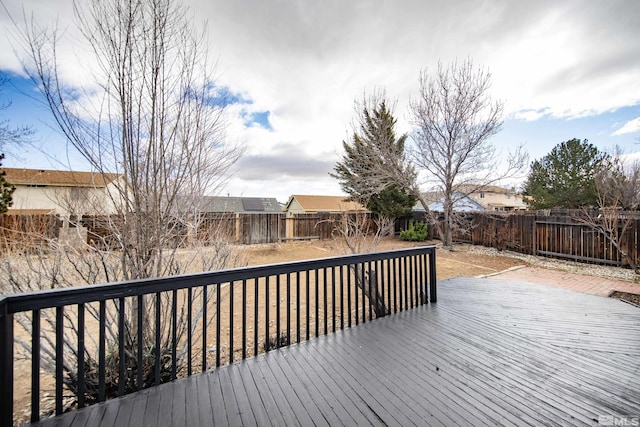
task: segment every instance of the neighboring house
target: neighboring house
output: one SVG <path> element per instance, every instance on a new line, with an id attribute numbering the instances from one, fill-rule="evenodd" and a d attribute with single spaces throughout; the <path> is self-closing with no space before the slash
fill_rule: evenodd
<path id="1" fill-rule="evenodd" d="M 218 238 L 227 237 L 238 243 L 252 244 L 257 243 L 266 243 L 280 241 L 283 215 L 281 204 L 274 198 L 246 197 L 236 197 L 202 196 L 190 201 L 195 203 L 194 209 L 199 212 L 197 228 L 199 235 Z"/>
<path id="2" fill-rule="evenodd" d="M 98 215 L 111 214 L 116 212 L 115 200 L 119 200 L 118 196 L 118 185 L 123 184 L 123 178 L 117 174 L 104 174 L 89 172 L 45 170 L 10 168 L 2 168 L 7 182 L 16 187 L 12 197 L 13 203 L 6 214 L 38 214 L 43 213 L 60 215 L 63 219 L 73 215 Z"/>
<path id="3" fill-rule="evenodd" d="M 527 206 L 523 199 L 522 194 L 518 194 L 513 190 L 496 186 L 486 186 L 471 192 L 468 195 L 469 198 L 483 206 L 488 211 L 513 211 L 526 210 Z M 466 193 L 465 189 L 461 189 Z"/>
<path id="4" fill-rule="evenodd" d="M 469 212 L 486 211 L 487 209 L 482 205 L 471 198 L 460 193 L 454 193 L 453 197 L 454 199 L 454 211 L 459 212 Z M 430 211 L 439 212 L 444 212 L 443 202 L 441 201 L 430 203 L 429 208 Z"/>
<path id="5" fill-rule="evenodd" d="M 242 197 L 227 197 L 205 196 L 200 199 L 199 207 L 202 213 L 239 213 L 246 214 L 283 213 L 282 208 L 279 202 L 274 198 Z"/>
<path id="6" fill-rule="evenodd" d="M 285 211 L 288 215 L 304 213 L 316 213 L 323 212 L 330 213 L 349 212 L 366 211 L 366 209 L 362 204 L 348 200 L 346 196 L 329 196 L 307 195 L 292 195 L 285 206 Z"/>
<path id="7" fill-rule="evenodd" d="M 439 201 L 441 198 L 441 193 L 433 191 L 434 192 L 422 192 L 421 196 L 428 206 L 434 203 Z M 416 203 L 412 209 L 415 212 L 424 212 L 425 210 L 421 202 L 416 200 Z"/>
<path id="8" fill-rule="evenodd" d="M 478 188 L 473 188 L 466 186 L 461 186 L 458 191 L 453 194 L 454 204 L 454 211 L 463 212 L 484 211 L 497 212 L 505 212 L 526 210 L 527 206 L 523 199 L 522 195 L 512 190 L 496 186 L 486 186 Z M 429 210 L 443 212 L 443 201 L 441 196 L 440 199 L 432 202 L 429 206 Z M 413 210 L 424 211 L 421 206 Z"/>

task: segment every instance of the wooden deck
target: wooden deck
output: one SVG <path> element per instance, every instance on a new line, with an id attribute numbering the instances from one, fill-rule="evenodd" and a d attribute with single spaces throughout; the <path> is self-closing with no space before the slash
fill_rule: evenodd
<path id="1" fill-rule="evenodd" d="M 225 367 L 44 421 L 41 425 L 81 426 L 160 425 L 186 426 L 231 425 L 531 425 L 597 425 L 599 416 L 640 416 L 640 309 L 620 301 L 545 286 L 509 281 L 481 279 L 454 279 L 439 282 L 439 302 L 275 351 Z"/>

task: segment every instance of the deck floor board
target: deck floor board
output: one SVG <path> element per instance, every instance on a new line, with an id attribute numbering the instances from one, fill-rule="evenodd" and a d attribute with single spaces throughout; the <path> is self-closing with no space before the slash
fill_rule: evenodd
<path id="1" fill-rule="evenodd" d="M 638 416 L 640 408 L 640 309 L 617 300 L 574 292 L 558 288 L 513 281 L 459 278 L 440 282 L 438 302 L 280 349 L 210 371 L 43 421 L 39 425 L 87 426 L 154 425 L 353 425 L 597 425 L 599 416 Z"/>

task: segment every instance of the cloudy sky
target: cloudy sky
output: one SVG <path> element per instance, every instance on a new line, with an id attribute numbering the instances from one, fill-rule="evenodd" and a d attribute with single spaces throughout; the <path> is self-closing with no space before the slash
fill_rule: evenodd
<path id="1" fill-rule="evenodd" d="M 492 72 L 493 95 L 505 103 L 505 123 L 493 142 L 504 152 L 523 143 L 533 160 L 543 157 L 558 143 L 573 138 L 585 138 L 605 151 L 617 145 L 628 153 L 640 152 L 640 0 L 529 1 L 403 0 L 279 0 L 187 0 L 196 26 L 206 21 L 210 38 L 210 56 L 216 59 L 218 81 L 237 101 L 228 107 L 231 119 L 227 137 L 246 145 L 247 151 L 223 194 L 272 197 L 284 202 L 292 194 L 340 194 L 339 184 L 327 175 L 341 155 L 341 141 L 348 137 L 355 99 L 378 88 L 385 88 L 388 97 L 397 101 L 396 112 L 400 132 L 411 132 L 407 106 L 418 90 L 418 79 L 421 69 L 433 70 L 439 61 L 446 63 L 469 58 Z M 49 114 L 22 93 L 32 90 L 21 75 L 12 35 L 0 38 L 0 69 L 13 74 L 13 84 L 2 92 L 3 101 L 10 100 L 14 103 L 1 114 L 15 124 L 32 124 L 37 131 L 36 143 L 47 155 L 35 149 L 7 150 L 6 167 L 62 168 L 64 164 L 77 169 L 86 169 L 75 154 L 67 152 L 59 135 L 51 128 Z M 12 15 L 20 16 L 22 7 L 42 23 L 72 28 L 71 2 L 64 0 L 2 0 Z M 58 49 L 70 74 L 82 61 L 83 47 L 69 29 Z M 0 10 L 3 26 L 8 27 L 7 11 Z"/>

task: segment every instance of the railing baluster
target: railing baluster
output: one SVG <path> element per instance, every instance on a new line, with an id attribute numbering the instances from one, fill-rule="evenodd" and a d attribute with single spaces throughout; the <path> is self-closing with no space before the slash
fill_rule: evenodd
<path id="1" fill-rule="evenodd" d="M 340 266 L 340 274 L 339 272 L 340 280 L 340 330 L 344 329 L 344 270 L 345 266 Z"/>
<path id="2" fill-rule="evenodd" d="M 418 277 L 419 295 L 419 305 L 423 305 L 424 303 L 424 291 L 423 293 L 424 285 L 424 259 L 423 255 L 419 255 L 417 258 Z"/>
<path id="3" fill-rule="evenodd" d="M 229 282 L 229 363 L 233 363 L 234 359 L 234 286 L 235 282 Z"/>
<path id="4" fill-rule="evenodd" d="M 422 295 L 422 256 L 415 256 L 415 270 L 416 280 L 417 304 L 418 306 L 422 305 L 422 300 L 423 302 Z"/>
<path id="5" fill-rule="evenodd" d="M 431 257 L 431 253 L 426 253 L 428 254 L 423 254 L 423 288 L 425 300 L 424 303 L 427 304 L 430 300 L 429 293 L 430 273 L 430 269 L 429 265 Z"/>
<path id="6" fill-rule="evenodd" d="M 137 314 L 138 312 L 137 326 L 137 389 L 140 390 L 143 388 L 143 325 L 143 320 L 144 316 L 143 313 L 144 307 L 143 300 L 144 296 L 140 295 L 137 298 Z"/>
<path id="7" fill-rule="evenodd" d="M 300 343 L 301 339 L 301 313 L 300 306 L 301 300 L 300 293 L 301 289 L 300 282 L 300 275 L 301 277 L 300 271 L 296 271 L 296 342 Z"/>
<path id="8" fill-rule="evenodd" d="M 357 264 L 353 264 L 354 287 L 354 291 L 355 321 L 355 322 L 356 327 L 359 323 L 359 291 L 358 282 L 359 278 L 358 277 L 358 269 Z M 351 278 L 351 274 L 349 274 L 349 278 Z"/>
<path id="9" fill-rule="evenodd" d="M 327 269 L 325 267 L 323 270 L 323 311 L 324 335 L 328 335 L 328 300 L 327 296 L 328 292 L 327 273 Z"/>
<path id="10" fill-rule="evenodd" d="M 216 367 L 220 367 L 221 339 L 221 319 L 222 315 L 221 304 L 221 281 L 216 284 Z"/>
<path id="11" fill-rule="evenodd" d="M 242 359 L 246 359 L 247 355 L 247 280 L 243 278 L 242 283 Z"/>
<path id="12" fill-rule="evenodd" d="M 378 291 L 379 298 L 384 308 L 384 313 L 381 315 L 385 316 L 388 314 L 387 309 L 387 305 L 385 301 L 385 276 L 384 261 L 376 261 L 379 280 L 380 285 Z"/>
<path id="13" fill-rule="evenodd" d="M 287 294 L 286 320 L 287 324 L 286 328 L 287 332 L 286 334 L 287 340 L 287 344 L 291 344 L 291 273 L 287 273 L 286 280 L 286 296 Z"/>
<path id="14" fill-rule="evenodd" d="M 429 292 L 430 296 L 429 295 L 430 302 L 437 302 L 437 298 L 436 275 L 436 252 L 435 248 L 431 248 L 433 249 L 429 255 L 429 277 L 430 275 L 429 284 L 430 288 Z"/>
<path id="15" fill-rule="evenodd" d="M 331 268 L 332 276 L 331 274 L 332 292 L 332 332 L 336 332 L 336 277 L 335 270 L 335 266 Z"/>
<path id="16" fill-rule="evenodd" d="M 420 304 L 420 258 L 419 258 L 415 256 L 412 257 L 413 261 L 413 280 L 416 291 L 416 306 L 417 308 Z"/>
<path id="17" fill-rule="evenodd" d="M 276 275 L 276 305 L 275 310 L 276 308 L 276 348 L 280 347 L 281 322 L 281 312 L 280 314 L 281 308 L 280 302 L 281 294 L 280 290 L 281 284 L 280 275 Z"/>
<path id="18" fill-rule="evenodd" d="M 172 304 L 172 317 L 171 321 L 172 325 L 172 347 L 171 351 L 172 357 L 172 361 L 171 378 L 176 380 L 177 376 L 177 309 L 178 291 L 174 289 L 173 293 Z"/>
<path id="19" fill-rule="evenodd" d="M 161 352 L 161 300 L 162 296 L 160 292 L 155 293 L 155 346 L 154 350 L 155 354 L 155 386 L 159 385 L 161 382 L 161 366 L 162 362 L 161 357 L 162 357 Z"/>
<path id="20" fill-rule="evenodd" d="M 421 256 L 416 256 L 415 259 L 416 266 L 415 267 L 416 282 L 417 298 L 417 302 L 418 306 L 423 304 L 422 303 L 422 298 L 421 291 L 422 287 L 421 274 L 422 269 L 421 268 L 422 264 L 421 260 Z"/>
<path id="21" fill-rule="evenodd" d="M 409 307 L 409 298 L 410 286 L 409 281 L 407 257 L 403 256 L 402 260 L 403 266 L 403 277 L 404 291 L 404 310 L 407 310 Z"/>
<path id="22" fill-rule="evenodd" d="M 193 288 L 189 287 L 187 290 L 187 375 L 190 376 L 192 375 L 192 337 L 192 322 L 193 300 Z"/>
<path id="23" fill-rule="evenodd" d="M 77 333 L 78 346 L 77 351 L 77 368 L 78 390 L 77 395 L 78 403 L 78 407 L 81 408 L 85 406 L 85 362 L 84 358 L 85 354 L 85 305 L 81 302 L 77 307 L 78 312 L 77 313 L 78 324 Z"/>
<path id="24" fill-rule="evenodd" d="M 397 258 L 397 265 L 398 271 L 397 269 L 398 292 L 398 313 L 403 310 L 404 291 L 403 293 L 404 279 L 404 275 L 402 258 Z"/>
<path id="25" fill-rule="evenodd" d="M 361 290 L 362 314 L 361 312 L 362 317 L 361 319 L 362 323 L 366 323 L 366 310 L 367 306 L 366 301 L 366 274 L 365 263 L 364 261 L 360 263 L 361 281 Z"/>
<path id="26" fill-rule="evenodd" d="M 106 400 L 106 347 L 106 301 L 102 299 L 99 303 L 99 334 L 98 353 L 99 351 L 98 370 L 99 381 L 98 390 L 98 401 L 102 402 Z"/>
<path id="27" fill-rule="evenodd" d="M 314 318 L 315 326 L 315 337 L 319 337 L 319 327 L 320 325 L 319 318 L 319 270 L 317 267 L 315 270 L 314 276 L 315 280 L 315 314 Z"/>
<path id="28" fill-rule="evenodd" d="M 270 328 L 269 324 L 270 318 L 270 276 L 266 276 L 265 279 L 265 346 L 265 351 L 270 351 Z"/>
<path id="29" fill-rule="evenodd" d="M 126 381 L 125 370 L 125 311 L 126 307 L 125 302 L 125 297 L 119 298 L 118 321 L 118 334 L 119 364 L 118 392 L 118 396 L 122 396 L 125 391 L 125 383 Z"/>
<path id="30" fill-rule="evenodd" d="M 370 322 L 373 318 L 373 312 L 372 307 L 374 307 L 376 302 L 375 299 L 374 287 L 378 286 L 375 280 L 375 271 L 372 267 L 372 263 L 370 261 L 368 264 L 369 277 L 368 284 L 368 300 L 369 304 L 368 305 L 369 314 L 368 317 Z"/>
<path id="31" fill-rule="evenodd" d="M 414 278 L 415 278 L 413 267 L 414 267 L 413 262 L 413 257 L 406 257 L 406 261 L 408 265 L 409 287 L 410 297 L 409 304 L 409 308 L 415 307 L 415 282 Z"/>
<path id="32" fill-rule="evenodd" d="M 3 398 L 0 401 L 0 425 L 9 426 L 13 425 L 14 376 L 14 332 L 13 315 L 7 312 L 7 306 L 3 304 L 0 314 L 0 385 Z"/>
<path id="33" fill-rule="evenodd" d="M 40 408 L 40 333 L 40 327 L 41 323 L 40 314 L 40 310 L 32 310 L 32 335 L 31 340 L 32 350 L 31 355 L 32 359 L 31 370 L 32 374 L 31 389 L 31 423 L 35 423 L 39 420 Z"/>
<path id="34" fill-rule="evenodd" d="M 202 372 L 207 371 L 207 343 L 208 309 L 208 285 L 204 285 L 202 288 L 202 357 Z"/>
<path id="35" fill-rule="evenodd" d="M 392 266 L 391 264 L 393 275 L 393 312 L 396 313 L 398 312 L 398 283 L 399 281 L 397 265 L 397 257 L 395 257 L 391 260 L 392 262 Z"/>
<path id="36" fill-rule="evenodd" d="M 392 312 L 392 305 L 391 292 L 392 284 L 391 267 L 390 260 L 386 258 L 383 262 L 385 266 L 386 274 L 386 280 L 387 284 L 386 289 L 387 289 L 386 308 L 386 312 L 389 316 Z"/>
<path id="37" fill-rule="evenodd" d="M 258 309 L 259 305 L 258 286 L 258 278 L 254 278 L 254 356 L 257 356 L 258 352 L 258 338 L 259 340 L 258 332 L 259 334 L 258 327 L 258 316 L 259 314 Z"/>
<path id="38" fill-rule="evenodd" d="M 63 361 L 64 353 L 63 349 L 64 347 L 64 334 L 63 321 L 64 307 L 56 307 L 55 337 L 56 345 L 56 357 L 55 370 L 56 374 L 55 383 L 55 412 L 57 416 L 63 412 L 63 378 L 64 359 Z"/>
<path id="39" fill-rule="evenodd" d="M 310 340 L 310 322 L 309 324 L 310 316 L 310 271 L 307 270 L 305 273 L 306 293 L 306 320 L 305 324 L 306 332 L 306 340 Z"/>

